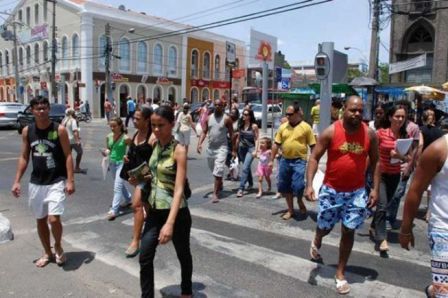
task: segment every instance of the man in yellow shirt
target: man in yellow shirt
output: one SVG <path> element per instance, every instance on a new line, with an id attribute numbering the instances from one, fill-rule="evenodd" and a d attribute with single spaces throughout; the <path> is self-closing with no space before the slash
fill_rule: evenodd
<path id="1" fill-rule="evenodd" d="M 320 100 L 316 100 L 315 103 L 315 104 L 311 109 L 312 127 L 313 132 L 316 138 L 318 135 L 318 126 L 320 122 Z"/>
<path id="2" fill-rule="evenodd" d="M 271 167 L 280 147 L 282 150 L 282 156 L 279 162 L 278 190 L 286 199 L 288 211 L 282 215 L 283 220 L 288 220 L 294 216 L 293 197 L 295 194 L 298 198 L 298 202 L 301 214 L 306 214 L 306 208 L 302 200 L 305 185 L 304 181 L 304 177 L 306 169 L 306 163 L 308 152 L 308 147 L 313 148 L 316 142 L 311 126 L 303 120 L 303 112 L 297 102 L 286 109 L 285 115 L 289 120 L 282 124 L 279 128 L 276 134 L 272 150 Z"/>

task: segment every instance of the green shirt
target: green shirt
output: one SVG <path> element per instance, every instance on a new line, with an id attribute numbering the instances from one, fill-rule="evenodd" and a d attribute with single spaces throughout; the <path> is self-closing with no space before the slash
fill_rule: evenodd
<path id="1" fill-rule="evenodd" d="M 125 134 L 122 134 L 120 138 L 114 143 L 113 134 L 114 133 L 110 133 L 107 137 L 107 142 L 108 148 L 110 151 L 110 155 L 109 157 L 111 161 L 116 162 L 122 162 L 123 158 L 126 153 L 126 148 L 127 146 L 125 142 Z"/>
<path id="2" fill-rule="evenodd" d="M 151 187 L 151 191 L 148 200 L 149 204 L 155 209 L 170 209 L 173 201 L 177 168 L 176 160 L 174 158 L 174 152 L 177 142 L 173 139 L 170 143 L 163 147 L 157 142 L 153 150 L 153 152 L 149 161 L 149 166 L 152 174 Z M 187 207 L 187 202 L 183 196 L 180 208 Z"/>

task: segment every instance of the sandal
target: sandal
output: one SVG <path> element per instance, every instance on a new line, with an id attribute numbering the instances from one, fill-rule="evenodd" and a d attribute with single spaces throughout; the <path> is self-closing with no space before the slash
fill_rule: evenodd
<path id="1" fill-rule="evenodd" d="M 126 257 L 128 258 L 132 258 L 138 255 L 139 253 L 139 248 L 137 247 L 129 246 L 125 252 Z"/>
<path id="2" fill-rule="evenodd" d="M 44 255 L 34 261 L 36 267 L 41 268 L 42 268 L 48 265 L 53 260 L 53 256 Z"/>
<path id="3" fill-rule="evenodd" d="M 64 265 L 66 261 L 66 257 L 63 251 L 60 255 L 56 254 L 55 255 L 55 261 L 58 266 L 62 266 Z"/>
<path id="4" fill-rule="evenodd" d="M 287 212 L 282 215 L 282 219 L 284 220 L 288 220 L 292 218 L 293 218 L 294 214 L 291 214 L 289 211 Z"/>
<path id="5" fill-rule="evenodd" d="M 243 195 L 243 190 L 239 189 L 241 190 L 238 190 L 237 195 L 237 197 L 242 197 Z"/>
<path id="6" fill-rule="evenodd" d="M 348 283 L 345 279 L 340 280 L 335 277 L 336 287 L 337 293 L 342 295 L 347 294 L 350 292 L 350 287 Z"/>
<path id="7" fill-rule="evenodd" d="M 258 193 L 256 196 L 256 199 L 260 199 L 262 197 L 262 193 Z"/>
<path id="8" fill-rule="evenodd" d="M 314 240 L 312 240 L 310 248 L 310 256 L 312 261 L 317 262 L 322 262 L 322 258 L 319 252 L 319 248 L 315 245 Z"/>

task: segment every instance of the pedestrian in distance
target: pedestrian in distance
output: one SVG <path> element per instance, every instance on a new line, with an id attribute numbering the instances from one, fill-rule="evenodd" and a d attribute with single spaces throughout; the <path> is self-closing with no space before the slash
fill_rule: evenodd
<path id="1" fill-rule="evenodd" d="M 428 240 L 431 252 L 431 260 L 432 284 L 426 287 L 425 292 L 427 297 L 446 297 L 448 290 L 448 281 L 446 277 L 448 274 L 448 251 L 446 248 L 448 245 L 448 203 L 447 199 L 448 193 L 448 135 L 445 135 L 434 142 L 425 149 L 420 157 L 411 183 L 405 199 L 403 217 L 399 235 L 399 240 L 401 247 L 407 250 L 414 246 L 415 242 L 413 231 L 413 222 L 417 215 L 423 193 L 431 185 L 432 195 L 429 208 L 430 215 L 428 227 Z"/>
<path id="2" fill-rule="evenodd" d="M 133 137 L 128 149 L 127 155 L 124 156 L 124 160 L 125 164 L 122 171 L 130 168 L 126 165 L 130 165 L 137 167 L 144 163 L 148 163 L 153 151 L 153 146 L 156 140 L 152 132 L 150 121 L 153 111 L 149 105 L 143 105 L 137 109 L 134 115 L 134 126 L 137 130 Z M 125 173 L 129 183 L 135 187 L 132 197 L 132 206 L 134 217 L 133 234 L 131 242 L 125 252 L 126 257 L 130 258 L 136 256 L 139 252 L 141 235 L 144 222 L 144 214 L 141 193 L 148 181 L 144 179 L 143 180 L 139 180 L 135 177 Z"/>
<path id="3" fill-rule="evenodd" d="M 314 238 L 311 243 L 310 256 L 313 261 L 321 262 L 322 258 L 319 252 L 323 237 L 329 234 L 335 225 L 341 220 L 341 238 L 339 250 L 339 262 L 337 266 L 335 278 L 337 293 L 342 294 L 349 293 L 350 287 L 345 277 L 345 269 L 353 246 L 355 230 L 361 227 L 369 212 L 368 208 L 372 208 L 376 204 L 378 192 L 379 178 L 379 170 L 377 166 L 378 156 L 378 144 L 375 132 L 362 122 L 363 108 L 362 99 L 357 96 L 350 96 L 346 101 L 342 120 L 337 120 L 320 135 L 319 140 L 309 159 L 307 173 L 306 199 L 316 201 L 313 185 L 313 181 L 318 168 L 319 161 L 326 151 L 327 153 L 327 164 L 323 184 L 319 192 L 319 210 L 317 220 L 317 227 Z M 367 164 L 367 158 L 369 158 L 371 167 L 375 169 L 374 178 L 374 186 L 368 197 L 365 186 L 365 175 Z"/>
<path id="4" fill-rule="evenodd" d="M 268 186 L 267 191 L 270 192 L 271 190 L 271 182 L 272 168 L 268 165 L 271 160 L 271 156 L 272 142 L 270 138 L 266 137 L 262 137 L 259 142 L 259 149 L 257 152 L 257 157 L 259 160 L 257 167 L 258 185 L 258 192 L 256 196 L 257 199 L 261 198 L 263 194 L 263 179 L 266 180 Z"/>
<path id="5" fill-rule="evenodd" d="M 311 112 L 312 126 L 313 132 L 316 138 L 317 138 L 318 134 L 318 126 L 320 122 L 320 100 L 316 100 L 314 105 L 311 109 L 310 114 Z"/>
<path id="6" fill-rule="evenodd" d="M 241 176 L 240 181 L 240 185 L 237 193 L 237 197 L 242 197 L 246 188 L 247 183 L 247 189 L 251 189 L 254 183 L 253 181 L 252 168 L 251 166 L 254 158 L 257 155 L 258 147 L 259 129 L 256 123 L 256 120 L 253 111 L 248 109 L 244 109 L 242 115 L 242 120 L 239 124 L 238 129 L 238 136 L 236 142 L 236 146 L 234 146 L 234 151 L 233 155 L 236 156 L 238 154 L 239 161 L 243 164 Z"/>
<path id="7" fill-rule="evenodd" d="M 287 107 L 285 115 L 289 120 L 280 126 L 275 136 L 275 142 L 273 146 L 271 160 L 268 166 L 273 167 L 273 164 L 280 147 L 282 151 L 282 155 L 279 161 L 278 191 L 285 197 L 288 210 L 281 216 L 285 220 L 289 220 L 295 216 L 293 201 L 293 197 L 297 196 L 298 203 L 301 215 L 306 215 L 307 210 L 302 198 L 305 186 L 305 175 L 306 163 L 308 152 L 308 147 L 312 149 L 315 145 L 316 141 L 310 125 L 303 120 L 303 112 L 298 103 L 295 103 Z"/>
<path id="8" fill-rule="evenodd" d="M 109 168 L 114 181 L 114 194 L 111 208 L 107 214 L 107 219 L 110 221 L 114 220 L 120 213 L 120 207 L 131 207 L 131 195 L 126 184 L 126 181 L 120 177 L 120 174 L 122 169 L 127 146 L 132 140 L 127 136 L 122 119 L 118 117 L 115 117 L 110 120 L 109 125 L 112 132 L 107 135 L 106 140 L 106 146 L 109 153 L 109 161 L 110 159 Z M 124 202 L 122 204 L 122 198 L 124 198 Z"/>
<path id="9" fill-rule="evenodd" d="M 376 249 L 380 250 L 381 256 L 385 257 L 389 249 L 387 239 L 386 220 L 387 222 L 387 209 L 394 196 L 400 181 L 401 175 L 401 164 L 410 160 L 407 154 L 400 154 L 396 149 L 397 140 L 403 138 L 407 138 L 408 136 L 406 129 L 407 110 L 402 106 L 398 105 L 394 105 L 387 111 L 385 119 L 385 126 L 377 131 L 379 154 L 379 163 L 381 176 L 380 181 L 378 202 L 369 232 L 376 242 Z M 400 161 L 393 164 L 393 159 Z"/>
<path id="10" fill-rule="evenodd" d="M 111 103 L 108 98 L 106 98 L 104 104 L 104 110 L 108 125 L 112 116 L 113 108 L 112 104 Z"/>
<path id="11" fill-rule="evenodd" d="M 126 104 L 127 108 L 127 113 L 125 122 L 125 126 L 127 129 L 129 122 L 129 121 L 131 118 L 133 122 L 134 119 L 134 116 L 136 108 L 136 104 L 134 100 L 133 100 L 131 96 L 129 96 L 128 95 Z"/>
<path id="12" fill-rule="evenodd" d="M 144 199 L 149 207 L 144 230 L 142 236 L 139 262 L 140 266 L 140 281 L 142 293 L 142 297 L 154 297 L 154 267 L 153 263 L 157 246 L 166 244 L 172 239 L 181 268 L 181 297 L 192 297 L 192 273 L 193 267 L 190 246 L 191 217 L 184 191 L 186 181 L 187 163 L 187 153 L 185 147 L 177 142 L 171 134 L 175 123 L 174 112 L 170 106 L 160 106 L 151 117 L 152 131 L 157 139 L 149 163 L 152 178 L 150 191 L 148 197 Z"/>
<path id="13" fill-rule="evenodd" d="M 80 169 L 80 163 L 82 158 L 83 152 L 80 135 L 78 123 L 75 117 L 75 110 L 70 108 L 65 111 L 66 117 L 62 120 L 61 124 L 66 128 L 70 143 L 71 150 L 76 152 L 76 156 L 75 163 L 74 173 L 86 173 L 86 170 Z"/>
<path id="14" fill-rule="evenodd" d="M 61 266 L 65 263 L 66 259 L 61 243 L 63 230 L 61 222 L 61 217 L 64 212 L 64 203 L 66 196 L 75 193 L 75 188 L 72 159 L 69 139 L 65 128 L 57 123 L 50 120 L 49 116 L 50 106 L 48 99 L 40 96 L 31 99 L 30 104 L 35 122 L 24 128 L 22 134 L 22 147 L 18 162 L 16 174 L 11 191 L 16 198 L 22 195 L 20 181 L 27 168 L 30 156 L 33 168 L 28 190 L 29 204 L 33 214 L 37 221 L 37 231 L 45 252 L 34 264 L 41 268 L 54 261 Z M 51 247 L 50 230 L 54 238 L 54 255 Z"/>
<path id="15" fill-rule="evenodd" d="M 214 203 L 219 203 L 219 194 L 223 188 L 223 178 L 228 147 L 227 135 L 231 140 L 233 137 L 232 121 L 230 117 L 224 114 L 224 103 L 218 99 L 214 103 L 214 113 L 210 115 L 205 123 L 204 128 L 197 145 L 197 151 L 200 155 L 202 151 L 202 145 L 208 134 L 207 160 L 210 171 L 211 170 L 214 177 L 214 187 L 212 201 Z"/>
<path id="16" fill-rule="evenodd" d="M 191 134 L 191 130 L 192 130 L 196 133 L 195 123 L 193 121 L 190 111 L 190 106 L 188 103 L 184 103 L 182 111 L 179 112 L 177 116 L 176 124 L 177 130 L 175 136 L 179 143 L 185 146 L 188 156 L 188 150 L 190 142 Z"/>

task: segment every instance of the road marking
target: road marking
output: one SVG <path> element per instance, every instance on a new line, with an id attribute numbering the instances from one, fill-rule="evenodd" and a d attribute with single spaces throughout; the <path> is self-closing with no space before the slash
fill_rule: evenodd
<path id="1" fill-rule="evenodd" d="M 287 236 L 298 239 L 307 241 L 311 241 L 314 237 L 314 233 L 297 227 L 288 226 L 283 223 L 269 221 L 261 219 L 254 219 L 232 215 L 221 211 L 219 212 L 199 207 L 190 207 L 190 213 L 194 216 L 216 221 L 222 222 L 266 232 L 272 233 L 283 236 Z M 428 267 L 430 263 L 430 257 L 427 253 L 415 250 L 407 251 L 403 249 L 394 247 L 390 247 L 388 254 L 389 258 Z M 374 245 L 369 242 L 355 241 L 353 251 L 371 255 L 378 256 L 378 252 L 374 250 Z M 323 239 L 323 245 L 330 245 L 335 247 L 339 247 L 340 238 L 338 234 L 331 233 Z"/>
<path id="2" fill-rule="evenodd" d="M 5 161 L 9 161 L 16 160 L 20 159 L 17 157 L 14 157 L 10 158 L 0 158 L 0 162 Z"/>

